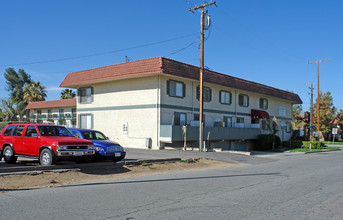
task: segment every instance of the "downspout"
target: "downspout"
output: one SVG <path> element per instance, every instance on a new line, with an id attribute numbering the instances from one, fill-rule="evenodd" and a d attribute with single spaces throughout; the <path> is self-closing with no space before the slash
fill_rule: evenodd
<path id="1" fill-rule="evenodd" d="M 159 138 L 160 132 L 160 75 L 158 75 L 157 82 L 157 94 L 156 98 L 157 96 L 156 108 L 157 114 L 156 112 L 157 122 L 156 120 L 157 125 L 157 129 L 156 134 L 157 132 L 156 140 L 156 144 L 159 150 L 161 146 L 160 145 L 160 140 L 159 142 L 160 136 Z"/>

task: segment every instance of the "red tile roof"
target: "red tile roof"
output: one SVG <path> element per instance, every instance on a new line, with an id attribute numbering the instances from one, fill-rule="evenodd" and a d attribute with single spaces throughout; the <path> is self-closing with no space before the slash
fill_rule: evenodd
<path id="1" fill-rule="evenodd" d="M 75 88 L 80 87 L 83 85 L 119 79 L 135 77 L 141 77 L 149 75 L 167 74 L 197 80 L 199 80 L 199 67 L 180 62 L 170 59 L 161 57 L 147 59 L 113 65 L 92 69 L 70 73 L 66 77 L 61 84 L 60 87 Z M 296 94 L 257 83 L 224 74 L 219 73 L 206 69 L 204 72 L 204 82 L 211 83 L 237 89 L 253 92 L 279 98 L 290 101 L 295 104 L 302 104 L 300 97 Z"/>
<path id="2" fill-rule="evenodd" d="M 49 108 L 66 107 L 76 107 L 77 100 L 75 99 L 64 99 L 60 100 L 46 101 L 35 102 L 31 102 L 27 105 L 26 109 L 44 109 Z"/>

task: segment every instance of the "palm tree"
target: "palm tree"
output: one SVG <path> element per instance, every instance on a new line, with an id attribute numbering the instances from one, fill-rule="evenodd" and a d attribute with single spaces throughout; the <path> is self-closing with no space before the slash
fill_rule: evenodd
<path id="1" fill-rule="evenodd" d="M 61 91 L 61 99 L 71 99 L 75 97 L 76 96 L 75 92 L 71 89 L 65 89 Z"/>
<path id="2" fill-rule="evenodd" d="M 41 85 L 39 81 L 38 82 L 32 81 L 31 84 L 27 83 L 25 85 L 23 89 L 24 94 L 23 98 L 25 102 L 29 103 L 30 102 L 45 101 L 45 97 L 47 97 L 47 95 L 46 87 Z"/>

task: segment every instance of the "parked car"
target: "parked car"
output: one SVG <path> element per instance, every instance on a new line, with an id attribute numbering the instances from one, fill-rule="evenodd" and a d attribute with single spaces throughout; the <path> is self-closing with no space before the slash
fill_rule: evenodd
<path id="1" fill-rule="evenodd" d="M 93 141 L 95 149 L 95 156 L 94 154 L 95 159 L 109 159 L 115 162 L 119 161 L 125 158 L 126 154 L 123 147 L 121 146 L 117 143 L 113 141 L 110 141 L 109 138 L 99 131 L 87 129 L 83 129 L 69 128 L 73 135 L 80 138 L 85 139 L 92 141 Z"/>
<path id="2" fill-rule="evenodd" d="M 54 164 L 57 159 L 91 158 L 91 156 L 95 154 L 94 146 L 92 142 L 87 140 L 82 140 L 73 136 L 68 129 L 62 126 L 41 124 L 19 123 L 9 123 L 2 131 L 0 134 L 0 157 L 3 157 L 6 163 L 15 163 L 18 156 L 30 157 L 39 159 L 40 164 L 44 166 Z"/>

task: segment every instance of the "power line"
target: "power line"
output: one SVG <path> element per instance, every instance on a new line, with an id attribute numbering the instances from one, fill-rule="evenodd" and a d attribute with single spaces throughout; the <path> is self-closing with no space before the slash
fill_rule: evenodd
<path id="1" fill-rule="evenodd" d="M 191 33 L 191 34 L 184 35 L 179 37 L 169 39 L 146 44 L 132 47 L 127 48 L 123 49 L 115 50 L 104 52 L 86 55 L 74 57 L 64 58 L 51 60 L 39 61 L 26 63 L 16 64 L 0 65 L 0 67 L 15 66 L 19 66 L 36 64 L 49 63 L 54 62 L 58 62 L 62 61 L 78 59 L 91 57 L 96 56 L 104 55 L 114 53 L 141 48 L 151 46 L 160 44 L 164 43 L 181 39 L 186 38 L 190 36 L 196 36 L 195 33 Z"/>
<path id="2" fill-rule="evenodd" d="M 180 49 L 169 54 L 163 57 L 168 57 L 172 55 L 176 54 L 188 48 L 194 44 L 200 41 L 197 40 Z"/>

